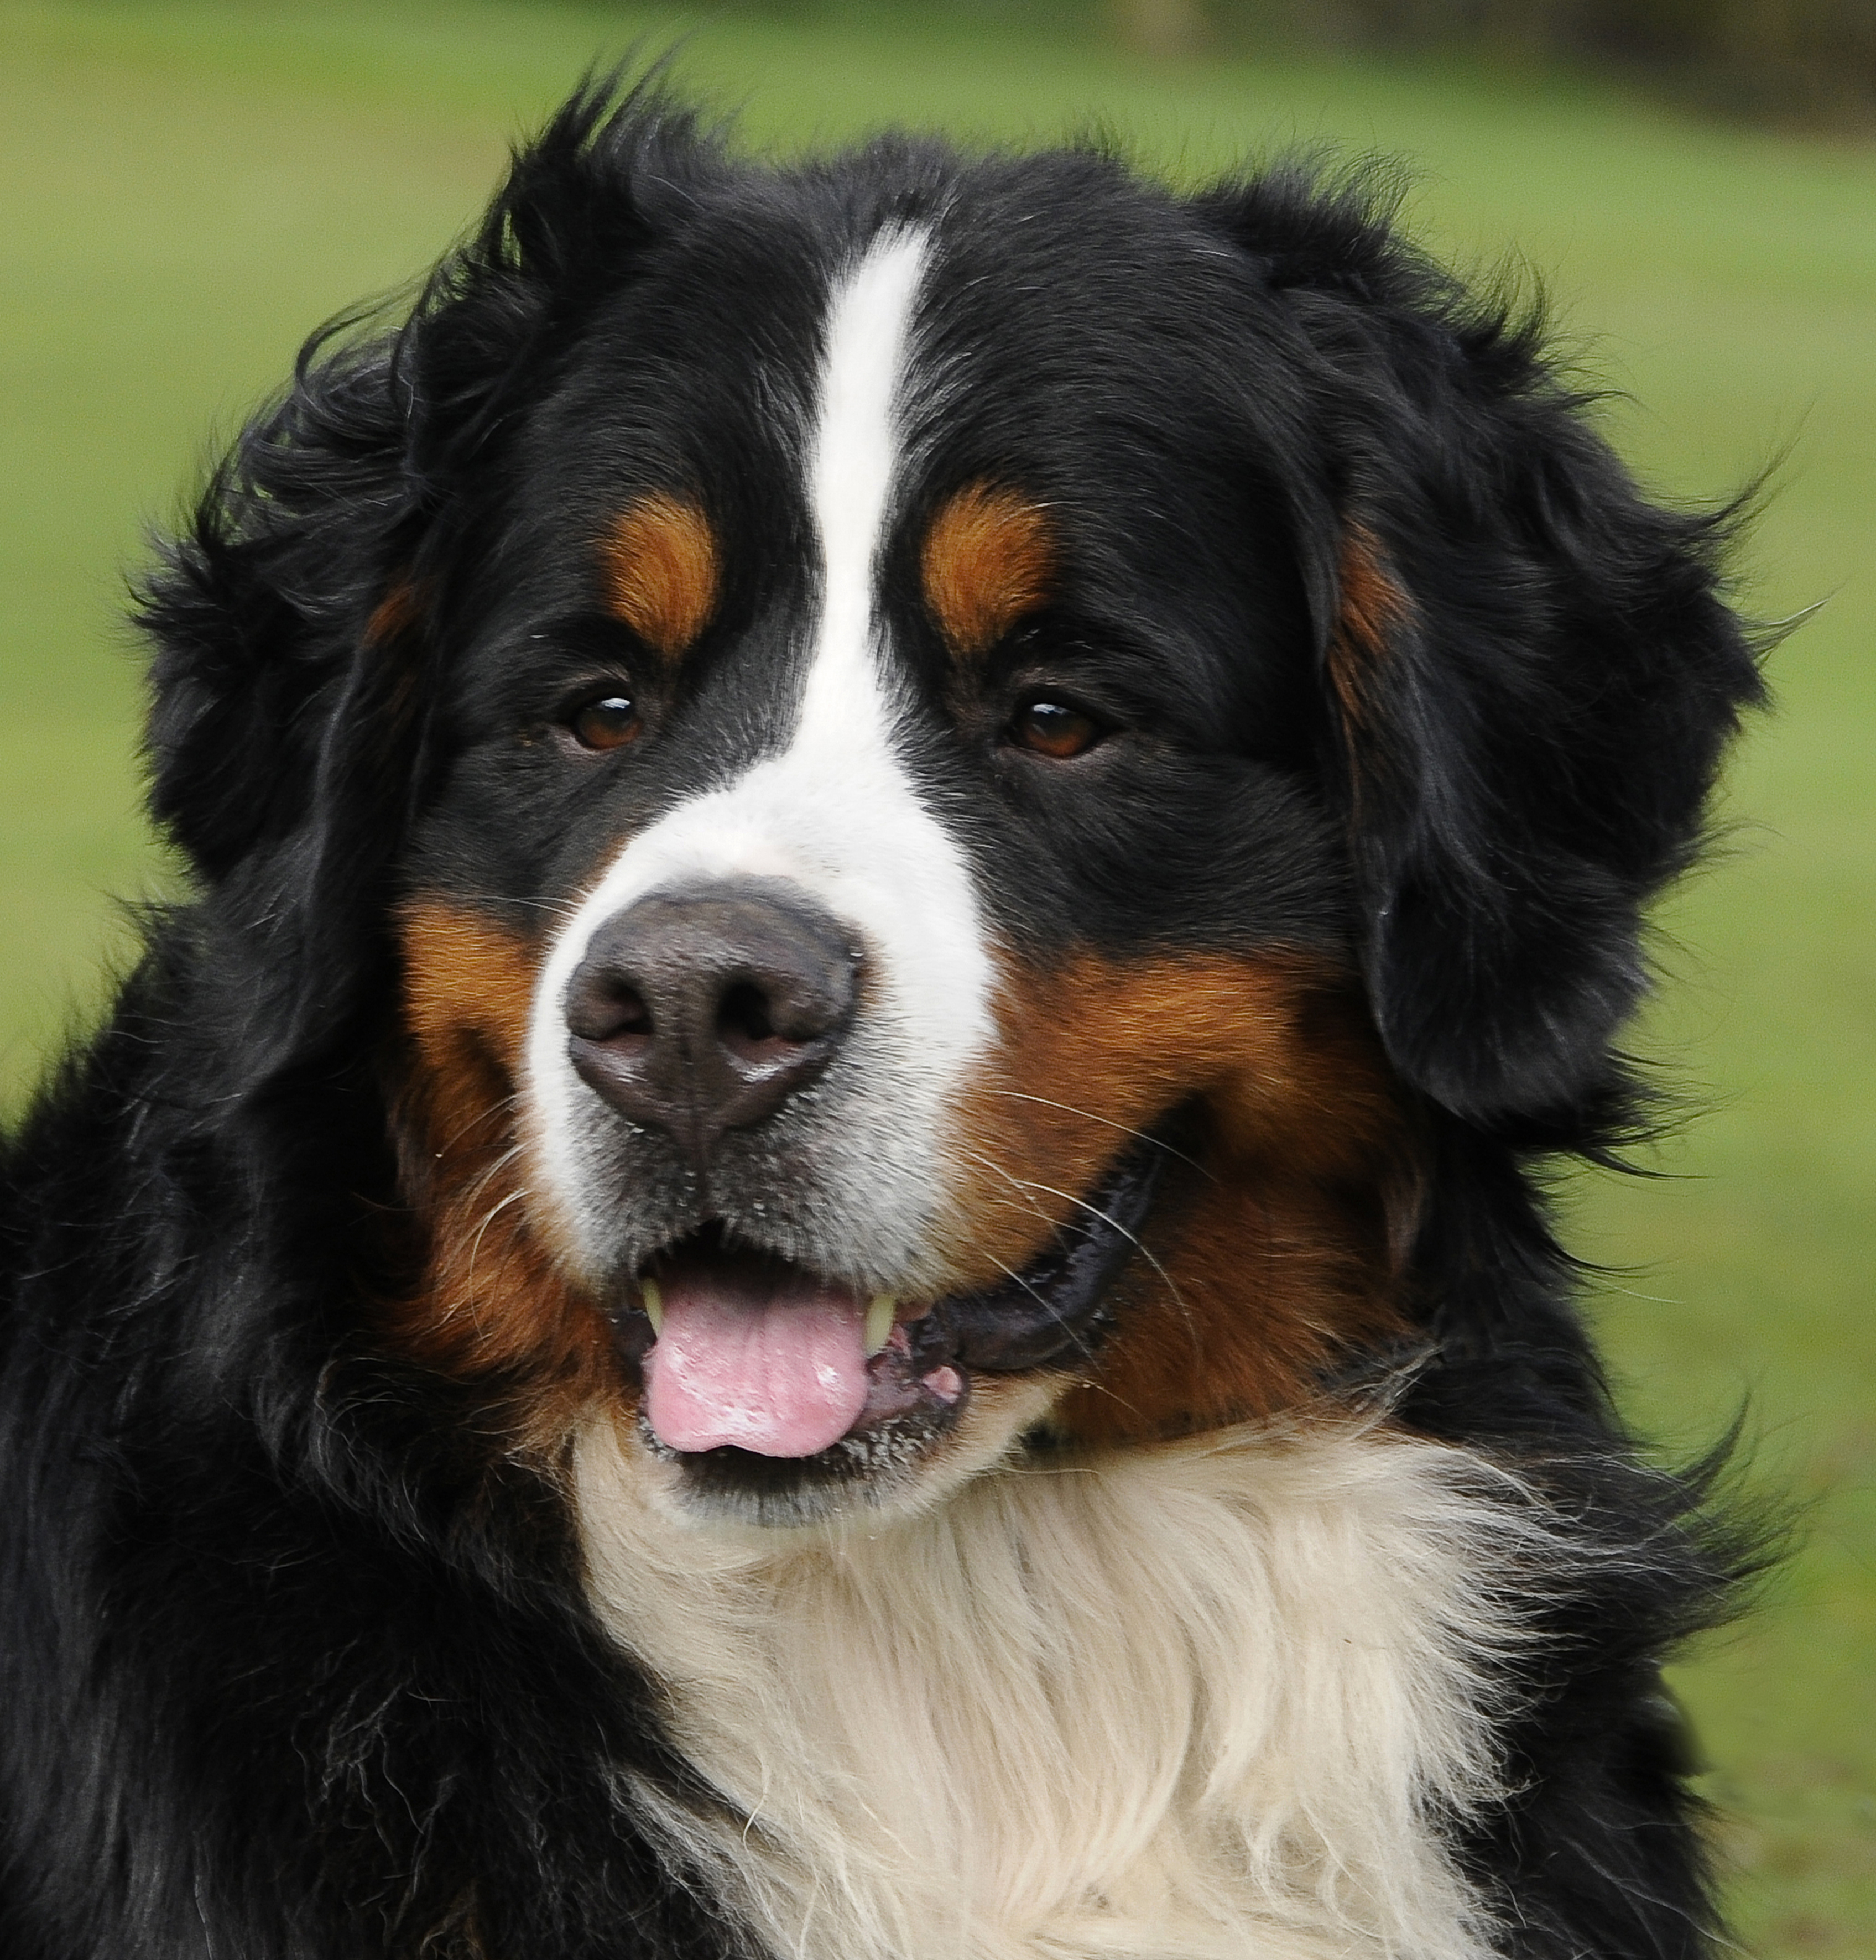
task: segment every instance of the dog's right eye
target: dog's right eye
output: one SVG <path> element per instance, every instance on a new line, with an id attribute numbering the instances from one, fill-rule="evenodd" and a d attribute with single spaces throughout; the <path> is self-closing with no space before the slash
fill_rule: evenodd
<path id="1" fill-rule="evenodd" d="M 641 730 L 641 718 L 635 703 L 628 696 L 615 692 L 583 702 L 574 710 L 567 724 L 576 740 L 585 748 L 599 752 L 618 748 L 634 740 Z"/>

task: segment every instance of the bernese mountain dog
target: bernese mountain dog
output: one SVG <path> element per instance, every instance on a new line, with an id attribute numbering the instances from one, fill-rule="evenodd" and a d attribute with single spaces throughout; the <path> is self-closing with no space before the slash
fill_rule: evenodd
<path id="1" fill-rule="evenodd" d="M 414 301 L 325 331 L 237 444 L 144 588 L 153 814 L 192 868 L 189 897 L 157 914 L 106 1023 L 40 1093 L 5 1159 L 0 1951 L 35 1960 L 1649 1960 L 1709 1952 L 1719 1931 L 1663 1653 L 1722 1610 L 1743 1556 L 1703 1478 L 1654 1464 L 1614 1414 L 1546 1206 L 1546 1166 L 1617 1153 L 1647 1113 L 1617 1039 L 1645 988 L 1642 909 L 1694 852 L 1718 762 L 1760 679 L 1722 584 L 1729 517 L 1667 511 L 1637 491 L 1523 310 L 1464 291 L 1356 180 L 1281 166 L 1181 195 L 1096 148 L 975 155 L 907 138 L 787 167 L 751 161 L 653 84 L 593 84 L 558 113 Z"/>

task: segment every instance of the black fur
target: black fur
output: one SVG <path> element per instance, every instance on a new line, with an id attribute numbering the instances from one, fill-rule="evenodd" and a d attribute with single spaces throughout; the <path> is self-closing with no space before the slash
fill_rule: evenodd
<path id="1" fill-rule="evenodd" d="M 1635 1106 L 1613 1039 L 1644 988 L 1642 908 L 1693 851 L 1719 753 L 1760 682 L 1716 581 L 1726 527 L 1645 502 L 1548 361 L 1537 326 L 1472 300 L 1394 232 L 1376 199 L 1277 172 L 1182 202 L 1094 153 L 962 161 L 935 145 L 890 144 L 785 173 L 738 163 L 656 97 L 587 91 L 523 153 L 483 225 L 393 329 L 352 323 L 310 342 L 288 396 L 251 423 L 148 587 L 153 809 L 196 870 L 196 896 L 162 918 L 106 1027 L 61 1070 L 6 1149 L 0 1441 L 0 1949 L 12 1960 L 352 1960 L 419 1953 L 513 1960 L 739 1954 L 738 1932 L 666 1866 L 634 1818 L 625 1773 L 683 1787 L 653 1694 L 593 1623 L 556 1480 L 499 1446 L 504 1382 L 438 1380 L 376 1351 L 372 1306 L 405 1282 L 408 1242 L 387 1108 L 395 1045 L 393 905 L 415 891 L 457 892 L 515 917 L 703 767 L 749 749 L 789 669 L 805 515 L 784 485 L 797 459 L 734 377 L 749 320 L 764 320 L 781 385 L 809 356 L 816 277 L 884 215 L 933 216 L 946 254 L 940 321 L 978 366 L 934 440 L 927 501 L 995 463 L 1079 514 L 1072 590 L 961 709 L 943 704 L 927 647 L 918 767 L 974 810 L 967 841 L 1003 930 L 1020 944 L 1351 946 L 1428 1143 L 1427 1201 L 1410 1265 L 1433 1353 L 1406 1394 L 1405 1421 L 1525 1465 L 1598 1551 L 1558 1602 L 1512 1749 L 1521 1794 L 1463 1847 L 1526 1960 L 1659 1960 L 1706 1952 L 1715 1923 L 1658 1663 L 1666 1646 L 1722 1610 L 1739 1563 L 1699 1485 L 1642 1469 L 1610 1411 L 1531 1176 L 1533 1152 L 1606 1150 Z M 730 581 L 695 680 L 661 702 L 676 759 L 595 795 L 511 733 L 548 720 L 615 632 L 557 538 L 673 469 L 707 484 Z M 1131 732 L 1076 788 L 999 778 L 969 738 L 1022 674 L 1072 671 L 1086 698 Z M 1406 604 L 1356 726 L 1324 679 L 1350 527 L 1361 527 Z M 421 595 L 418 622 L 385 638 L 367 624 L 396 584 Z M 910 556 L 893 572 L 911 644 L 919 635 Z"/>

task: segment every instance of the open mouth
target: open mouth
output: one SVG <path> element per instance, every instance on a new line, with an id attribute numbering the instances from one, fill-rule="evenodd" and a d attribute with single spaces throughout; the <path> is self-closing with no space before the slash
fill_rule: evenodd
<path id="1" fill-rule="evenodd" d="M 639 1431 L 647 1446 L 709 1484 L 765 1486 L 806 1470 L 846 1481 L 924 1455 L 955 1425 L 969 1402 L 974 1376 L 1016 1373 L 1082 1363 L 1099 1347 L 1114 1318 L 1109 1295 L 1139 1242 L 1169 1146 L 1151 1135 L 1123 1155 L 1026 1269 L 986 1290 L 920 1303 L 862 1293 L 783 1258 L 736 1246 L 720 1225 L 707 1226 L 658 1253 L 638 1278 L 634 1301 L 618 1315 L 621 1344 L 643 1373 Z"/>

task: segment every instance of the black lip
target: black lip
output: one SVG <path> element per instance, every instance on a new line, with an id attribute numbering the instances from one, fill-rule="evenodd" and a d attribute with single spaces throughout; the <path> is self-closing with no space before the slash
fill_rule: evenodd
<path id="1" fill-rule="evenodd" d="M 949 1363 L 988 1373 L 1016 1373 L 1088 1359 L 1106 1336 L 1114 1316 L 1109 1298 L 1114 1284 L 1137 1249 L 1172 1146 L 1150 1134 L 1122 1157 L 1093 1196 L 1078 1201 L 1077 1214 L 1057 1230 L 1055 1248 L 1019 1274 L 990 1289 L 944 1297 L 908 1328 L 916 1370 L 922 1372 Z"/>

